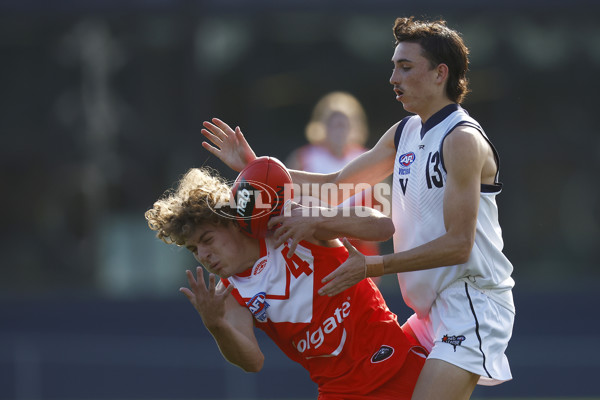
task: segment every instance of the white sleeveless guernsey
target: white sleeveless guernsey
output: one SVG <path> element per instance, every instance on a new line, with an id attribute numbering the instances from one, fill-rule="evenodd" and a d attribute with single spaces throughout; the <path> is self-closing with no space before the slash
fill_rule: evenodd
<path id="1" fill-rule="evenodd" d="M 397 151 L 393 176 L 392 216 L 395 227 L 394 242 L 395 252 L 406 251 L 431 241 L 446 233 L 443 215 L 443 201 L 446 184 L 446 172 L 443 161 L 442 147 L 444 139 L 457 125 L 467 125 L 475 128 L 489 141 L 479 124 L 459 105 L 451 104 L 435 114 L 423 125 L 419 116 L 407 117 L 401 121 L 396 132 L 395 142 Z M 514 285 L 511 275 L 513 267 L 502 252 L 503 244 L 495 196 L 502 190 L 496 173 L 495 185 L 482 185 L 474 244 L 469 260 L 464 264 L 398 274 L 399 283 L 405 303 L 414 310 L 420 319 L 426 316 L 439 293 L 451 284 L 461 279 L 487 293 L 502 305 L 514 311 L 511 290 Z M 490 141 L 497 163 L 499 162 L 496 151 Z"/>

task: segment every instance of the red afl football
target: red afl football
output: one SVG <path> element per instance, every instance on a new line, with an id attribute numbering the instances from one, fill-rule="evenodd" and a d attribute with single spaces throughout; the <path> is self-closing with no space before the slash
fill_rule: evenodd
<path id="1" fill-rule="evenodd" d="M 280 214 L 286 200 L 293 198 L 292 180 L 286 166 L 274 157 L 262 156 L 247 164 L 237 177 L 232 188 L 232 192 L 235 202 L 235 216 L 242 230 L 251 237 L 262 238 L 266 236 L 268 230 L 267 225 L 271 216 Z"/>

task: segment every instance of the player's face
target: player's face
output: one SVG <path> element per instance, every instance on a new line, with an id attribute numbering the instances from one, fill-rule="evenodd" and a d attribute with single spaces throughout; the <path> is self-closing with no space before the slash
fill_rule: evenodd
<path id="1" fill-rule="evenodd" d="M 235 224 L 231 223 L 225 224 L 203 224 L 199 226 L 185 244 L 187 249 L 191 251 L 199 262 L 210 272 L 224 278 L 240 273 L 253 266 L 256 261 L 259 257 L 259 250 L 258 241 L 250 238 L 243 234 Z"/>
<path id="2" fill-rule="evenodd" d="M 394 67 L 390 82 L 393 86 L 397 101 L 402 102 L 405 110 L 420 115 L 428 112 L 427 108 L 430 103 L 436 100 L 439 95 L 439 85 L 435 85 L 438 74 L 435 68 L 431 69 L 431 63 L 422 54 L 422 48 L 420 44 L 416 43 L 400 42 L 396 47 L 392 60 Z"/>

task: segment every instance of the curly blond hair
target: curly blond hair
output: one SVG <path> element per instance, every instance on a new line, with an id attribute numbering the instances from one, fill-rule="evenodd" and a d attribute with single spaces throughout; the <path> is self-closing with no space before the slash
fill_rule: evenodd
<path id="1" fill-rule="evenodd" d="M 145 217 L 151 230 L 157 231 L 157 237 L 168 244 L 175 244 L 182 247 L 192 234 L 197 226 L 204 223 L 211 223 L 220 224 L 233 220 L 225 215 L 231 214 L 229 205 L 231 197 L 231 189 L 215 170 L 204 167 L 202 168 L 193 168 L 187 171 L 178 183 L 176 188 L 167 191 L 154 203 L 153 208 L 145 212 Z M 217 208 L 220 212 L 216 213 Z"/>

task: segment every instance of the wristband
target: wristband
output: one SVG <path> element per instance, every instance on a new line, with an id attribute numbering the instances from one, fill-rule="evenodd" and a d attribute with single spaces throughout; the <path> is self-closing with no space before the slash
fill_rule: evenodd
<path id="1" fill-rule="evenodd" d="M 384 275 L 384 269 L 383 256 L 365 256 L 365 277 L 378 277 Z"/>

